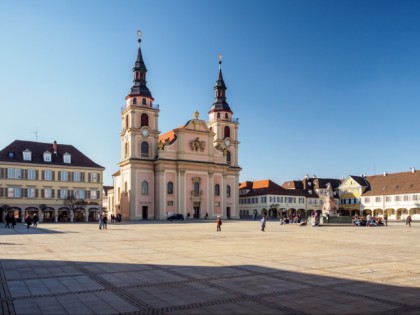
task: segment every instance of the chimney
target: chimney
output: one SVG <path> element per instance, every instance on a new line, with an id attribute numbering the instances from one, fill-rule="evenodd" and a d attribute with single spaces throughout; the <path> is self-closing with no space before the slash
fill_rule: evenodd
<path id="1" fill-rule="evenodd" d="M 411 170 L 412 173 L 416 173 L 414 172 L 416 171 L 414 167 L 412 167 Z"/>
<path id="2" fill-rule="evenodd" d="M 387 176 L 387 172 L 385 171 L 383 174 L 383 176 Z"/>
<path id="3" fill-rule="evenodd" d="M 57 143 L 58 142 L 54 141 L 53 146 L 53 153 L 57 155 Z"/>

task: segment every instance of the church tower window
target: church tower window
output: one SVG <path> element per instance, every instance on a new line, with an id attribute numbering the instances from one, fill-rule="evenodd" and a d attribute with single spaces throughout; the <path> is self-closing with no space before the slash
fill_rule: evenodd
<path id="1" fill-rule="evenodd" d="M 227 159 L 227 163 L 230 164 L 231 164 L 231 155 L 230 151 L 227 151 L 226 155 Z"/>
<path id="2" fill-rule="evenodd" d="M 144 157 L 149 157 L 149 144 L 145 141 L 141 143 L 141 156 Z"/>
<path id="3" fill-rule="evenodd" d="M 137 104 L 137 98 L 133 98 L 133 103 L 134 105 Z"/>
<path id="4" fill-rule="evenodd" d="M 194 196 L 199 196 L 200 189 L 200 185 L 199 182 L 195 182 L 194 185 Z"/>
<path id="5" fill-rule="evenodd" d="M 220 113 L 217 113 L 217 118 L 220 118 Z"/>
<path id="6" fill-rule="evenodd" d="M 214 188 L 215 194 L 217 196 L 221 195 L 220 194 L 220 185 L 218 184 L 216 184 Z"/>
<path id="7" fill-rule="evenodd" d="M 149 191 L 149 186 L 147 181 L 143 181 L 142 184 L 142 194 L 144 195 L 148 195 Z"/>
<path id="8" fill-rule="evenodd" d="M 231 197 L 231 189 L 230 185 L 227 185 L 226 190 L 227 196 L 228 198 Z"/>
<path id="9" fill-rule="evenodd" d="M 225 126 L 224 129 L 224 138 L 230 137 L 230 130 L 229 126 Z"/>
<path id="10" fill-rule="evenodd" d="M 145 105 L 147 105 L 146 100 L 144 97 L 142 100 L 142 104 Z"/>
<path id="11" fill-rule="evenodd" d="M 148 126 L 149 126 L 149 118 L 147 114 L 146 113 L 142 113 L 144 114 L 141 114 L 141 126 L 139 127 Z"/>
<path id="12" fill-rule="evenodd" d="M 173 182 L 169 181 L 167 185 L 167 193 L 169 194 L 173 194 Z"/>

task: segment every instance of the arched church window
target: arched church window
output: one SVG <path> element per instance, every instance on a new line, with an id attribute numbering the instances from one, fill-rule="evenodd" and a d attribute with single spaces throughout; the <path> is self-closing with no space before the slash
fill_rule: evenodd
<path id="1" fill-rule="evenodd" d="M 146 100 L 144 97 L 142 100 L 142 104 L 144 105 L 148 104 L 146 102 Z"/>
<path id="2" fill-rule="evenodd" d="M 125 152 L 125 156 L 128 156 L 128 142 L 125 143 L 125 147 L 124 150 L 125 148 L 124 154 Z"/>
<path id="3" fill-rule="evenodd" d="M 144 157 L 149 157 L 149 146 L 148 142 L 144 141 L 141 144 L 141 156 Z"/>
<path id="4" fill-rule="evenodd" d="M 214 188 L 215 194 L 217 196 L 221 195 L 220 194 L 220 185 L 218 184 L 216 184 Z"/>
<path id="5" fill-rule="evenodd" d="M 227 197 L 230 197 L 231 195 L 231 189 L 230 185 L 227 185 L 226 189 Z"/>
<path id="6" fill-rule="evenodd" d="M 226 154 L 227 159 L 227 163 L 230 164 L 231 164 L 231 156 L 230 151 L 227 151 L 227 156 Z"/>
<path id="7" fill-rule="evenodd" d="M 142 113 L 144 114 L 141 114 L 141 123 L 140 127 L 147 126 L 149 126 L 149 119 L 147 114 L 146 113 Z"/>
<path id="8" fill-rule="evenodd" d="M 225 113 L 225 119 L 228 119 L 228 113 Z"/>
<path id="9" fill-rule="evenodd" d="M 173 194 L 173 182 L 169 181 L 167 185 L 167 194 Z"/>
<path id="10" fill-rule="evenodd" d="M 142 195 L 148 195 L 149 191 L 149 186 L 147 181 L 143 181 L 141 186 L 142 188 Z"/>
<path id="11" fill-rule="evenodd" d="M 137 104 L 137 98 L 133 98 L 133 104 Z"/>
<path id="12" fill-rule="evenodd" d="M 224 138 L 230 137 L 230 130 L 229 126 L 225 126 L 224 129 Z"/>
<path id="13" fill-rule="evenodd" d="M 195 182 L 194 185 L 194 194 L 195 196 L 199 196 L 200 189 L 200 185 L 199 182 Z"/>

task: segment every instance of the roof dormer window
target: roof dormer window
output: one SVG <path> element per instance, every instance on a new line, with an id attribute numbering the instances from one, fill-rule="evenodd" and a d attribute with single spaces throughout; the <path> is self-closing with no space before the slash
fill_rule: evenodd
<path id="1" fill-rule="evenodd" d="M 27 149 L 24 151 L 23 152 L 23 160 L 26 161 L 31 161 L 31 151 Z"/>
<path id="2" fill-rule="evenodd" d="M 49 151 L 45 151 L 47 152 L 44 152 L 43 157 L 44 162 L 51 162 L 52 158 L 51 160 L 51 153 Z"/>
<path id="3" fill-rule="evenodd" d="M 71 163 L 71 156 L 70 154 L 66 152 L 63 156 L 63 159 L 64 163 L 69 164 Z"/>

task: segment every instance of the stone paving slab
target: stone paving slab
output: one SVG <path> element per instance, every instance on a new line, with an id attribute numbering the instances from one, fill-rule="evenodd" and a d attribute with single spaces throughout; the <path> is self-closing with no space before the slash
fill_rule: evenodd
<path id="1" fill-rule="evenodd" d="M 146 222 L 109 224 L 107 230 L 98 230 L 96 223 L 40 224 L 38 228 L 27 229 L 23 224 L 18 224 L 15 229 L 0 228 L 0 314 L 14 315 L 39 314 L 282 314 L 420 314 L 420 224 L 416 223 L 410 228 L 400 223 L 390 223 L 388 227 L 358 227 L 346 225 L 341 226 L 301 227 L 293 224 L 281 226 L 278 222 L 268 221 L 265 233 L 261 232 L 257 221 L 224 221 L 222 232 L 215 232 L 215 221 L 165 222 Z"/>

